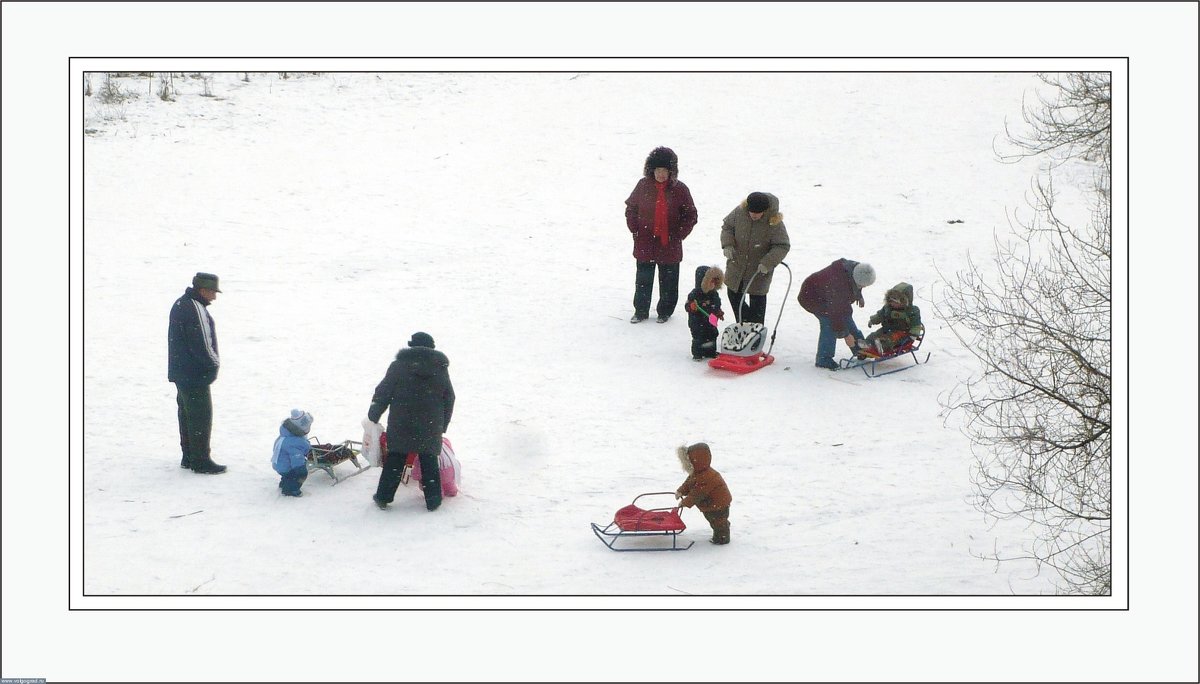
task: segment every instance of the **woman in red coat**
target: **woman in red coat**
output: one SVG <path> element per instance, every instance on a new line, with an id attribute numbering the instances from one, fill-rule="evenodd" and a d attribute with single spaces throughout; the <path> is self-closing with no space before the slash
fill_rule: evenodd
<path id="1" fill-rule="evenodd" d="M 659 297 L 656 308 L 658 323 L 665 323 L 673 313 L 678 301 L 680 263 L 682 259 L 682 243 L 697 223 L 697 211 L 687 186 L 678 179 L 678 157 L 670 148 L 658 147 L 649 154 L 644 164 L 643 175 L 626 201 L 626 216 L 627 226 L 633 238 L 633 255 L 637 263 L 635 282 L 634 313 L 629 322 L 638 323 L 648 318 L 656 266 L 658 271 Z"/>
<path id="2" fill-rule="evenodd" d="M 842 338 L 851 349 L 855 349 L 857 340 L 865 338 L 853 320 L 851 304 L 856 303 L 860 308 L 865 306 L 861 288 L 869 286 L 875 281 L 875 270 L 868 264 L 845 259 L 838 259 L 823 269 L 808 276 L 802 285 L 797 299 L 802 307 L 814 315 L 819 321 L 820 329 L 815 366 L 835 371 L 840 367 L 834 360 L 837 338 Z"/>

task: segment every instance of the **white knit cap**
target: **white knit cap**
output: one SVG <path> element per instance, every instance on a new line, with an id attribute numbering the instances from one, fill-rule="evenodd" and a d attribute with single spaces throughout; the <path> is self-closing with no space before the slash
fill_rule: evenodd
<path id="1" fill-rule="evenodd" d="M 876 278 L 875 271 L 872 266 L 866 263 L 858 263 L 854 268 L 852 274 L 855 283 L 860 289 L 874 284 Z"/>
<path id="2" fill-rule="evenodd" d="M 310 429 L 314 418 L 308 413 L 299 409 L 293 409 L 289 417 L 286 422 L 290 423 L 294 427 L 303 434 L 307 434 Z"/>

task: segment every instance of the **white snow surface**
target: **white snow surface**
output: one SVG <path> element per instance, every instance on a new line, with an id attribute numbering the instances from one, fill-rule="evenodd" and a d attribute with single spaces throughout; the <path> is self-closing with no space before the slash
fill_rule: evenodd
<path id="1" fill-rule="evenodd" d="M 939 397 L 978 367 L 934 309 L 941 278 L 988 254 L 1038 169 L 1037 162 L 1000 164 L 992 147 L 1039 83 L 1028 73 L 855 74 L 376 73 L 216 74 L 206 98 L 201 79 L 175 77 L 175 101 L 157 99 L 152 78 L 121 79 L 131 98 L 118 105 L 85 104 L 83 280 L 83 593 L 92 602 L 140 596 L 145 605 L 199 607 L 194 597 L 283 597 L 271 605 L 303 605 L 306 597 L 335 597 L 334 606 L 536 606 L 538 597 L 559 597 L 560 605 L 697 606 L 695 597 L 733 597 L 751 607 L 812 606 L 814 597 L 864 597 L 859 606 L 881 605 L 880 597 L 1004 597 L 1053 593 L 1053 577 L 1025 562 L 996 565 L 980 556 L 1019 554 L 1032 532 L 1015 523 L 994 524 L 970 505 L 971 444 L 939 407 Z M 634 266 L 623 206 L 651 148 L 671 146 L 700 213 L 681 265 L 681 305 L 698 264 L 722 264 L 720 220 L 752 190 L 778 195 L 793 246 L 776 278 L 767 302 L 775 364 L 739 377 L 691 361 L 686 315 L 630 326 Z M 315 416 L 312 434 L 325 441 L 358 440 L 373 390 L 395 354 L 415 331 L 428 331 L 448 358 L 458 402 L 448 431 L 463 467 L 462 493 L 430 514 L 413 484 L 384 512 L 370 502 L 379 473 L 375 468 L 335 486 L 319 471 L 310 476 L 299 499 L 281 497 L 268 459 L 280 422 L 296 406 Z M 880 379 L 814 368 L 817 323 L 794 300 L 802 278 L 841 257 L 870 262 L 879 274 L 855 320 L 863 329 L 891 283 L 911 282 L 927 328 L 928 364 Z M 223 476 L 199 476 L 180 469 L 173 385 L 166 381 L 166 314 L 197 270 L 217 273 L 223 292 L 212 306 L 223 364 L 214 394 L 213 458 L 230 468 Z M 684 479 L 673 449 L 705 440 L 732 492 L 732 544 L 717 548 L 700 513 L 685 510 L 684 553 L 614 553 L 590 532 L 640 493 L 674 490 Z"/>
<path id="2" fill-rule="evenodd" d="M 1162 355 L 1165 343 L 1196 338 L 1196 4 L 1040 3 L 1033 14 L 1012 3 L 226 3 L 3 4 L 4 414 L 2 676 L 72 681 L 1197 681 L 1195 366 Z M 1051 578 L 1019 563 L 996 567 L 977 556 L 1020 551 L 1031 533 L 1018 525 L 993 525 L 968 505 L 970 444 L 939 412 L 938 397 L 977 367 L 934 311 L 942 274 L 992 254 L 991 235 L 1020 213 L 1036 164 L 998 165 L 990 149 L 1036 85 L 1032 70 L 1113 72 L 1114 597 L 1050 597 Z M 880 272 L 860 325 L 893 279 L 912 282 L 930 330 L 930 365 L 875 381 L 811 367 L 817 326 L 777 284 L 768 319 L 784 307 L 774 366 L 738 379 L 688 361 L 685 320 L 628 326 L 634 269 L 620 211 L 650 148 L 675 147 L 702 218 L 685 248 L 683 290 L 692 266 L 719 261 L 718 221 L 751 189 L 779 195 L 795 246 L 789 259 L 798 279 L 840 256 L 869 260 Z M 428 330 L 450 356 L 460 404 L 450 431 L 466 469 L 463 494 L 429 515 L 410 487 L 386 514 L 370 506 L 375 469 L 334 487 L 314 473 L 301 500 L 279 499 L 267 458 L 279 421 L 296 405 L 314 412 L 322 439 L 356 438 L 373 386 L 412 331 Z M 216 386 L 215 454 L 231 472 L 206 478 L 178 470 L 172 386 L 165 381 L 167 308 L 197 269 L 219 272 L 226 291 L 213 307 L 226 365 Z M 688 510 L 687 552 L 615 554 L 589 534 L 640 491 L 672 490 L 682 479 L 672 448 L 705 438 L 734 492 L 733 545 L 710 547 L 703 518 Z M 104 108 L 81 94 L 82 71 L 258 69 L 249 82 L 218 72 L 206 98 L 201 80 L 176 78 L 176 101 L 157 101 L 150 78 L 120 83 L 139 98 Z M 1057 168 L 1058 209 L 1080 212 L 1071 176 Z"/>

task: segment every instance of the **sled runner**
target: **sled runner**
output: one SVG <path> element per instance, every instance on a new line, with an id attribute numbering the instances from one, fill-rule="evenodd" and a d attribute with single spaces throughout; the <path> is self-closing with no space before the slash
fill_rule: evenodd
<path id="1" fill-rule="evenodd" d="M 838 362 L 842 369 L 861 368 L 868 378 L 872 378 L 899 372 L 927 362 L 932 353 L 927 352 L 924 360 L 919 359 L 917 353 L 923 340 L 923 334 L 902 339 L 890 352 L 881 353 L 873 349 L 867 349 L 859 350 L 857 358 L 842 359 Z M 913 363 L 881 372 L 878 369 L 878 364 L 884 362 L 901 358 L 906 355 L 912 356 Z"/>
<path id="2" fill-rule="evenodd" d="M 331 477 L 334 485 L 349 478 L 359 474 L 370 468 L 370 463 L 360 464 L 359 457 L 363 443 L 347 440 L 337 445 L 326 443 L 320 443 L 316 437 L 310 437 L 311 446 L 306 458 L 309 472 L 316 470 L 321 470 Z M 341 477 L 334 471 L 334 466 L 348 460 L 357 470 Z"/>
<path id="3" fill-rule="evenodd" d="M 760 323 L 736 323 L 726 327 L 720 338 L 720 352 L 716 358 L 711 359 L 708 363 L 711 368 L 744 374 L 757 370 L 773 363 L 774 357 L 770 354 L 783 310 L 782 303 L 776 323 L 776 332 L 771 334 L 770 343 L 766 351 L 762 351 L 767 337 L 768 328 Z M 740 310 L 748 297 L 748 292 L 759 272 L 755 272 L 745 289 L 747 294 L 739 304 L 739 320 L 741 316 Z M 785 262 L 779 264 L 788 270 L 789 284 L 782 301 L 786 303 L 792 282 L 791 270 Z"/>
<path id="4" fill-rule="evenodd" d="M 625 506 L 617 511 L 612 522 L 603 528 L 595 523 L 590 523 L 594 534 L 611 550 L 622 552 L 627 551 L 672 551 L 687 550 L 695 543 L 690 541 L 686 546 L 679 546 L 677 536 L 687 528 L 680 517 L 680 507 L 675 507 L 643 509 L 637 506 L 637 501 L 642 497 L 659 495 L 674 496 L 674 492 L 652 492 L 638 495 L 630 505 Z M 646 538 L 670 537 L 671 546 L 633 546 L 626 548 L 617 548 L 618 541 L 623 539 Z"/>

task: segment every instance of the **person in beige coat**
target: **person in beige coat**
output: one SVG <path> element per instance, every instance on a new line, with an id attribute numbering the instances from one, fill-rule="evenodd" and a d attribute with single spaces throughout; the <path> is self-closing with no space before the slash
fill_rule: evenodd
<path id="1" fill-rule="evenodd" d="M 690 446 L 679 446 L 676 451 L 682 467 L 689 475 L 675 493 L 681 507 L 695 506 L 706 518 L 713 530 L 712 544 L 722 545 L 730 543 L 730 532 L 729 513 L 732 497 L 729 489 L 720 473 L 711 467 L 712 456 L 710 448 L 706 443 L 697 443 Z"/>
<path id="2" fill-rule="evenodd" d="M 725 270 L 729 301 L 737 322 L 764 323 L 766 310 L 766 296 L 770 287 L 774 269 L 779 265 L 790 250 L 790 240 L 780 211 L 778 198 L 769 193 L 753 192 L 724 218 L 721 234 L 721 244 L 727 263 Z M 743 311 L 743 295 L 748 295 L 749 302 Z"/>

